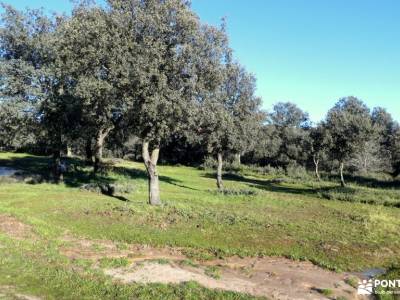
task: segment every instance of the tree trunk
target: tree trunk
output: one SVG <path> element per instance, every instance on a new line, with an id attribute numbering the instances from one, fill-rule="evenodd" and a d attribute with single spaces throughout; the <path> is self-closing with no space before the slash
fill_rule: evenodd
<path id="1" fill-rule="evenodd" d="M 159 156 L 159 152 L 160 150 L 158 146 L 153 149 L 150 157 L 149 148 L 149 141 L 144 141 L 142 145 L 142 155 L 147 172 L 148 176 L 149 184 L 149 205 L 161 205 L 160 194 L 159 181 L 159 177 L 157 169 L 157 164 Z"/>
<path id="2" fill-rule="evenodd" d="M 217 175 L 217 186 L 220 191 L 224 189 L 223 185 L 222 176 L 223 161 L 223 157 L 221 152 L 219 152 L 218 155 Z"/>
<path id="3" fill-rule="evenodd" d="M 72 157 L 72 150 L 71 146 L 67 145 L 67 154 L 66 152 L 67 157 Z"/>
<path id="4" fill-rule="evenodd" d="M 363 160 L 363 164 L 364 172 L 367 173 L 368 167 L 368 160 L 367 155 L 365 155 Z"/>
<path id="5" fill-rule="evenodd" d="M 241 165 L 241 155 L 242 154 L 239 153 L 235 154 L 234 158 L 235 164 L 240 165 Z"/>
<path id="6" fill-rule="evenodd" d="M 344 163 L 342 161 L 340 164 L 340 169 L 341 185 L 343 187 L 347 186 L 346 185 L 344 178 L 343 171 L 344 167 Z"/>
<path id="7" fill-rule="evenodd" d="M 57 184 L 58 183 L 61 181 L 63 181 L 63 175 L 61 171 L 61 151 L 59 150 L 54 150 L 53 155 L 53 174 L 54 180 Z"/>
<path id="8" fill-rule="evenodd" d="M 103 148 L 105 139 L 110 131 L 112 129 L 110 128 L 107 129 L 103 129 L 99 131 L 97 136 L 96 139 L 94 151 L 94 157 L 95 159 L 94 164 L 94 168 L 93 170 L 95 175 L 97 173 L 101 163 L 103 155 Z"/>
<path id="9" fill-rule="evenodd" d="M 315 173 L 318 181 L 322 181 L 321 180 L 319 172 L 319 158 L 315 155 L 314 154 L 313 159 L 315 167 Z"/>
<path id="10" fill-rule="evenodd" d="M 92 165 L 93 163 L 93 155 L 92 146 L 92 142 L 90 138 L 88 138 L 86 142 L 85 148 L 86 160 L 87 165 Z"/>

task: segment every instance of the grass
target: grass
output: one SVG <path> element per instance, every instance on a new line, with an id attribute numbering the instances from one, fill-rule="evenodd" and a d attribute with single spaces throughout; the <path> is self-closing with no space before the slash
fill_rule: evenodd
<path id="1" fill-rule="evenodd" d="M 358 286 L 359 279 L 353 276 L 350 276 L 346 278 L 345 281 L 346 283 L 354 288 L 357 288 Z"/>
<path id="2" fill-rule="evenodd" d="M 110 165 L 98 178 L 91 177 L 90 170 L 74 159 L 75 171 L 66 175 L 65 184 L 56 185 L 51 183 L 31 184 L 12 182 L 0 183 L 0 214 L 13 215 L 23 222 L 31 225 L 44 242 L 38 244 L 47 251 L 41 252 L 32 245 L 19 242 L 15 245 L 3 235 L 0 244 L 8 250 L 0 252 L 0 285 L 5 285 L 14 280 L 15 284 L 23 289 L 48 295 L 49 298 L 64 298 L 68 295 L 95 295 L 99 298 L 122 298 L 129 293 L 143 299 L 164 295 L 163 299 L 175 299 L 180 297 L 186 299 L 247 299 L 243 295 L 210 291 L 193 284 L 175 286 L 153 285 L 147 286 L 137 285 L 129 286 L 114 284 L 90 268 L 79 276 L 73 270 L 80 266 L 63 258 L 58 251 L 58 238 L 66 232 L 87 238 L 112 240 L 122 248 L 131 243 L 183 247 L 185 254 L 192 259 L 208 259 L 236 255 L 244 257 L 270 255 L 283 256 L 299 260 L 308 260 L 325 268 L 338 271 L 360 271 L 368 268 L 400 265 L 400 209 L 396 207 L 400 200 L 400 191 L 396 186 L 374 187 L 353 182 L 348 186 L 353 192 L 337 189 L 337 183 L 326 181 L 275 180 L 274 176 L 248 173 L 225 176 L 224 184 L 227 192 L 215 193 L 216 184 L 211 171 L 187 167 L 159 166 L 163 206 L 151 207 L 147 205 L 147 181 L 143 164 L 119 160 Z M 28 172 L 48 174 L 48 158 L 24 154 L 0 153 L 0 165 L 21 168 Z M 125 187 L 133 187 L 112 197 L 80 189 L 81 185 L 92 182 L 117 183 Z M 43 279 L 46 283 L 45 291 L 41 289 Z M 362 199 L 376 199 L 373 203 Z M 341 194 L 351 194 L 348 199 Z M 49 264 L 49 258 L 55 260 Z"/>
<path id="3" fill-rule="evenodd" d="M 128 258 L 104 258 L 100 259 L 100 267 L 103 268 L 117 268 L 124 267 L 128 266 L 129 262 L 127 259 Z"/>
<path id="4" fill-rule="evenodd" d="M 213 266 L 208 266 L 205 270 L 205 274 L 210 277 L 216 279 L 220 279 L 220 272 L 218 268 L 219 267 Z"/>
<path id="5" fill-rule="evenodd" d="M 322 294 L 327 297 L 331 296 L 333 295 L 333 291 L 330 289 L 323 289 L 321 290 L 321 294 Z"/>

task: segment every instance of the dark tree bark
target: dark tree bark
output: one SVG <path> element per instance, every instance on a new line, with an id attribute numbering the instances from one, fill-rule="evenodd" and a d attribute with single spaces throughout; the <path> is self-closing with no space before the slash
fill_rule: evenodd
<path id="1" fill-rule="evenodd" d="M 93 170 L 95 175 L 97 173 L 99 168 L 102 161 L 103 154 L 103 150 L 105 139 L 108 135 L 111 129 L 112 128 L 106 128 L 108 129 L 103 129 L 98 132 L 95 143 L 94 152 L 94 168 Z"/>
<path id="2" fill-rule="evenodd" d="M 149 184 L 149 205 L 161 205 L 160 194 L 159 181 L 159 177 L 157 169 L 157 164 L 159 156 L 159 150 L 160 152 L 159 146 L 155 147 L 152 151 L 150 156 L 149 147 L 149 141 L 144 141 L 142 145 L 142 155 L 147 172 L 148 176 Z"/>
<path id="3" fill-rule="evenodd" d="M 343 171 L 344 167 L 344 163 L 342 161 L 340 164 L 340 169 L 341 185 L 343 187 L 347 186 L 346 185 L 344 178 Z"/>
<path id="4" fill-rule="evenodd" d="M 315 173 L 318 181 L 322 181 L 321 180 L 319 172 L 319 159 L 317 155 L 314 155 L 313 158 L 314 163 L 315 167 Z"/>
<path id="5" fill-rule="evenodd" d="M 223 159 L 223 156 L 221 152 L 218 152 L 217 157 L 218 164 L 217 167 L 217 186 L 219 190 L 223 190 L 224 188 L 222 178 Z"/>
<path id="6" fill-rule="evenodd" d="M 91 138 L 88 138 L 86 142 L 85 148 L 86 160 L 86 164 L 88 165 L 92 165 L 93 163 L 93 155 L 92 146 L 92 142 Z"/>
<path id="7" fill-rule="evenodd" d="M 53 173 L 54 181 L 57 183 L 63 181 L 63 177 L 61 163 L 61 150 L 58 149 L 53 151 Z"/>

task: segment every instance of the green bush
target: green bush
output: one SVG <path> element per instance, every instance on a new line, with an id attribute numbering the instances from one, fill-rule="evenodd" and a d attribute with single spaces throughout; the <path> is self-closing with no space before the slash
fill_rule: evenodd
<path id="1" fill-rule="evenodd" d="M 215 169 L 217 166 L 217 162 L 213 157 L 209 156 L 207 156 L 204 160 L 204 161 L 200 166 L 201 169 L 206 170 L 211 169 Z"/>
<path id="2" fill-rule="evenodd" d="M 286 169 L 286 175 L 291 178 L 296 179 L 307 179 L 310 177 L 305 167 L 295 164 L 290 164 Z"/>

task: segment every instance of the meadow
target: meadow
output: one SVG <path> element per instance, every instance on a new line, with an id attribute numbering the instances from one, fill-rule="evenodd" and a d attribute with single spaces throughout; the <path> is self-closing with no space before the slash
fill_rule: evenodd
<path id="1" fill-rule="evenodd" d="M 178 284 L 123 284 L 112 280 L 101 271 L 102 267 L 125 265 L 131 263 L 123 258 L 107 260 L 95 255 L 89 259 L 64 255 L 63 250 L 72 239 L 111 241 L 119 249 L 128 249 L 132 244 L 158 248 L 179 248 L 189 264 L 204 261 L 234 257 L 284 257 L 296 261 L 305 261 L 334 272 L 359 272 L 374 268 L 389 269 L 392 277 L 399 273 L 400 261 L 400 193 L 398 181 L 370 178 L 347 177 L 349 185 L 344 189 L 328 175 L 319 183 L 311 177 L 302 179 L 279 175 L 263 174 L 251 168 L 244 168 L 224 175 L 225 192 L 217 191 L 213 170 L 182 166 L 159 166 L 163 206 L 157 207 L 147 205 L 147 177 L 142 163 L 114 159 L 107 160 L 102 172 L 95 178 L 91 176 L 91 169 L 77 158 L 69 160 L 69 170 L 62 184 L 53 184 L 46 179 L 50 162 L 49 158 L 17 153 L 0 153 L 0 166 L 14 168 L 24 172 L 23 179 L 15 177 L 0 177 L 0 220 L 4 221 L 0 229 L 0 286 L 10 287 L 9 294 L 2 292 L 4 297 L 17 298 L 17 292 L 27 293 L 48 299 L 126 299 L 130 298 L 151 299 L 251 299 L 250 295 L 215 289 L 207 289 L 194 282 Z M 112 186 L 115 191 L 107 195 L 89 189 L 103 185 Z M 102 253 L 101 245 L 96 247 L 95 242 L 92 251 Z M 6 228 L 6 223 L 15 222 L 14 229 Z"/>

